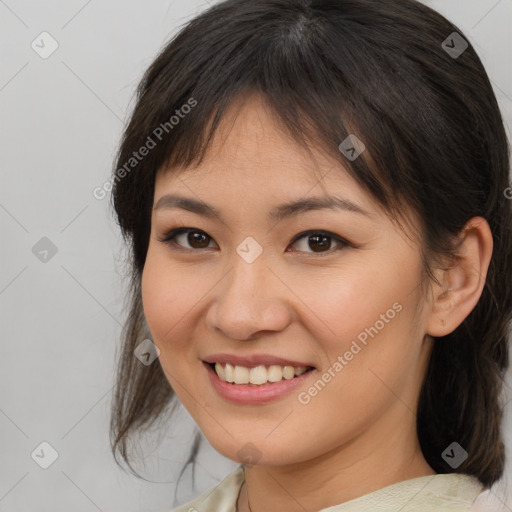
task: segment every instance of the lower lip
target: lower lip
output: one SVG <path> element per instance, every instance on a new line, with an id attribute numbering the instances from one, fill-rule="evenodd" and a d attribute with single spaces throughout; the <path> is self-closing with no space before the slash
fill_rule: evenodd
<path id="1" fill-rule="evenodd" d="M 301 375 L 288 380 L 283 380 L 278 382 L 265 384 L 257 386 L 255 385 L 235 384 L 222 381 L 214 370 L 208 363 L 204 363 L 212 385 L 221 396 L 233 402 L 244 404 L 257 404 L 269 402 L 285 395 L 300 386 L 316 372 L 316 370 L 307 371 Z"/>

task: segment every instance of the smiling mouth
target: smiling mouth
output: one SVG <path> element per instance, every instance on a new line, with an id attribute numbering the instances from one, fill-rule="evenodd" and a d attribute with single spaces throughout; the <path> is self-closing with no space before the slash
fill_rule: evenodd
<path id="1" fill-rule="evenodd" d="M 253 367 L 237 366 L 227 363 L 205 363 L 216 373 L 221 381 L 238 385 L 246 385 L 261 386 L 283 381 L 284 380 L 289 380 L 316 369 L 311 366 L 302 366 L 260 365 Z"/>

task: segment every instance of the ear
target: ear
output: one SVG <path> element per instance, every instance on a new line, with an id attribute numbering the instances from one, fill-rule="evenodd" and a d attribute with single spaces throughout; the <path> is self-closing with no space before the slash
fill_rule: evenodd
<path id="1" fill-rule="evenodd" d="M 474 217 L 469 220 L 461 231 L 459 237 L 461 243 L 456 255 L 450 267 L 441 271 L 440 286 L 433 287 L 433 298 L 432 309 L 428 320 L 426 334 L 436 337 L 442 337 L 454 331 L 474 309 L 481 295 L 485 282 L 493 248 L 493 242 L 491 230 L 486 220 L 482 217 Z"/>

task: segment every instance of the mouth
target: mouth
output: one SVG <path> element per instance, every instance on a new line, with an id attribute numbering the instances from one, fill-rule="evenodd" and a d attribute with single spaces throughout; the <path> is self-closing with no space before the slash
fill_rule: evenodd
<path id="1" fill-rule="evenodd" d="M 246 366 L 233 365 L 229 363 L 211 362 L 202 361 L 205 365 L 210 367 L 217 375 L 221 381 L 235 385 L 264 386 L 283 381 L 291 380 L 316 369 L 315 367 L 309 366 L 275 365 L 277 364 L 267 365 L 259 365 L 250 367 Z"/>

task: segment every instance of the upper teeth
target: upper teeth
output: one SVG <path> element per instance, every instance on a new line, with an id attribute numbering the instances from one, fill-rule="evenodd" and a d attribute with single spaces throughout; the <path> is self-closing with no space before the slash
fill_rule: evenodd
<path id="1" fill-rule="evenodd" d="M 216 363 L 215 368 L 216 372 L 222 381 L 238 384 L 249 384 L 260 385 L 269 382 L 277 382 L 283 379 L 289 380 L 306 372 L 307 367 L 303 366 L 297 367 L 290 366 L 270 365 L 268 368 L 262 365 L 251 368 L 240 366 L 234 366 L 228 363 L 224 364 Z"/>

